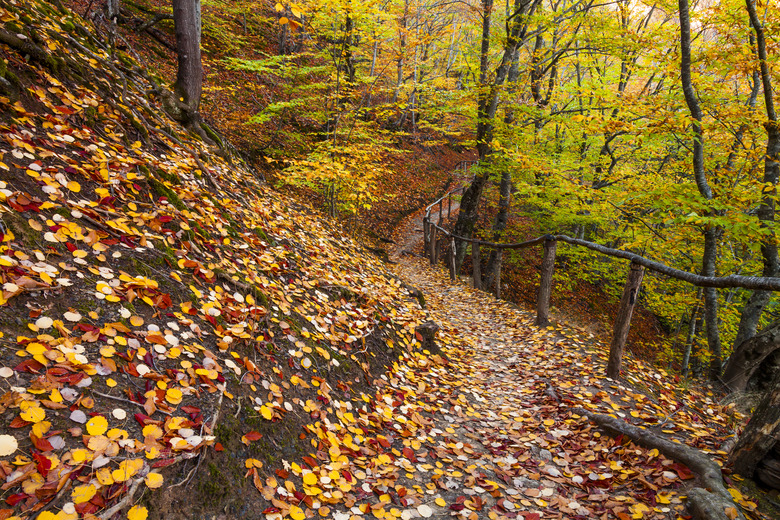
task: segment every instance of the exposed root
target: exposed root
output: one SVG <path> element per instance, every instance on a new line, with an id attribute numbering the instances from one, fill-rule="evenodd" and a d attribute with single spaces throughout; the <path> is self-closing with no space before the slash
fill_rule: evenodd
<path id="1" fill-rule="evenodd" d="M 573 412 L 585 417 L 611 434 L 621 434 L 627 436 L 638 445 L 657 450 L 667 457 L 686 466 L 699 477 L 702 486 L 695 488 L 688 492 L 688 506 L 694 517 L 699 520 L 745 520 L 745 517 L 724 484 L 720 466 L 701 451 L 683 444 L 673 442 L 650 431 L 633 425 L 620 419 L 607 415 L 593 413 L 577 407 Z"/>

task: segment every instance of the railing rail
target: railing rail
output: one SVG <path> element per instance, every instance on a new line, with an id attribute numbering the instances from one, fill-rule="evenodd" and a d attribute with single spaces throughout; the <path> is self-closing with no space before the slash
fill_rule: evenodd
<path id="1" fill-rule="evenodd" d="M 474 288 L 482 289 L 481 248 L 497 250 L 496 297 L 500 297 L 500 272 L 503 251 L 526 248 L 542 244 L 544 248 L 540 283 L 537 294 L 537 307 L 536 326 L 546 326 L 550 323 L 549 309 L 557 243 L 562 242 L 592 250 L 607 256 L 629 260 L 631 265 L 615 322 L 607 372 L 608 377 L 618 378 L 633 310 L 641 284 L 644 268 L 701 287 L 728 288 L 740 288 L 758 290 L 780 291 L 780 277 L 767 277 L 732 275 L 717 277 L 704 276 L 674 268 L 629 251 L 607 247 L 600 244 L 563 235 L 547 234 L 524 242 L 505 244 L 458 236 L 440 226 L 444 199 L 448 199 L 449 209 L 453 194 L 462 193 L 466 188 L 462 186 L 447 193 L 426 208 L 423 224 L 425 255 L 430 259 L 431 265 L 436 265 L 440 259 L 442 244 L 449 243 L 449 253 L 446 260 L 453 282 L 458 276 L 456 269 L 456 248 L 471 244 L 473 269 L 472 274 Z M 439 204 L 439 220 L 435 224 L 431 219 L 431 210 Z M 452 215 L 448 209 L 448 218 Z"/>

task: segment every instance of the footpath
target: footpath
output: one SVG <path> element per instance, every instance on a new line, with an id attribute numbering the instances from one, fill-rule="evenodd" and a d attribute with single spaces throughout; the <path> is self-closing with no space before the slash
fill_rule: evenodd
<path id="1" fill-rule="evenodd" d="M 681 394 L 667 374 L 626 358 L 624 383 L 604 378 L 607 348 L 590 334 L 564 326 L 534 327 L 533 314 L 461 283 L 451 283 L 444 268 L 432 268 L 427 261 L 410 252 L 421 240 L 422 221 L 409 220 L 392 254 L 399 277 L 423 291 L 430 319 L 438 324 L 437 348 L 402 364 L 387 384 L 398 393 L 395 404 L 400 411 L 416 410 L 414 422 L 401 415 L 396 426 L 404 445 L 386 466 L 373 469 L 375 475 L 391 475 L 374 494 L 380 497 L 370 505 L 355 504 L 343 519 L 369 513 L 382 518 L 483 518 L 564 519 L 627 518 L 674 519 L 684 514 L 684 487 L 693 476 L 685 467 L 664 458 L 657 450 L 642 449 L 624 438 L 613 439 L 573 411 L 578 408 L 619 417 L 718 456 L 717 451 L 731 432 L 730 414 L 707 396 Z M 381 491 L 386 489 L 406 507 L 394 507 Z M 739 496 L 738 500 L 749 509 L 756 506 Z M 415 422 L 412 434 L 406 427 Z"/>

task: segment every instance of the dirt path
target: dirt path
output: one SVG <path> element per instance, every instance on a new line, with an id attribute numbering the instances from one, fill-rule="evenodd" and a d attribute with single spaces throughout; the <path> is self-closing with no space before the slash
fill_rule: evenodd
<path id="1" fill-rule="evenodd" d="M 425 213 L 425 209 L 424 209 L 412 215 L 401 224 L 396 235 L 396 243 L 390 248 L 389 255 L 392 260 L 397 261 L 403 255 L 418 250 L 423 242 L 423 218 Z M 451 214 L 454 219 L 460 206 L 458 200 L 452 199 Z M 431 217 L 436 224 L 440 224 L 438 210 L 431 213 Z M 445 210 L 443 215 L 446 220 L 447 210 Z"/>
<path id="2" fill-rule="evenodd" d="M 646 391 L 641 393 L 602 377 L 606 362 L 605 349 L 591 335 L 564 327 L 540 329 L 533 326 L 533 314 L 461 283 L 451 284 L 443 268 L 432 269 L 424 259 L 403 253 L 417 248 L 422 240 L 422 215 L 408 220 L 393 254 L 399 276 L 425 293 L 430 318 L 440 324 L 439 341 L 447 358 L 424 354 L 400 366 L 392 387 L 412 390 L 410 394 L 427 423 L 410 447 L 399 452 L 394 465 L 405 469 L 395 484 L 416 491 L 400 518 L 520 518 L 529 519 L 642 518 L 675 519 L 683 511 L 681 481 L 690 477 L 687 470 L 653 453 L 599 434 L 588 422 L 570 412 L 577 405 L 599 412 L 617 414 L 644 426 L 656 424 L 694 445 L 715 451 L 725 433 L 726 418 L 710 408 L 705 417 L 690 410 L 667 390 L 665 375 L 626 360 L 632 386 Z M 689 438 L 691 424 L 696 424 L 696 434 Z"/>

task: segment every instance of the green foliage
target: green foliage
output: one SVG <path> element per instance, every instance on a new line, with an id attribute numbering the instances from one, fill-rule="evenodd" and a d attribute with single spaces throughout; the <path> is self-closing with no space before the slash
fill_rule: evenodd
<path id="1" fill-rule="evenodd" d="M 388 174 L 383 163 L 383 156 L 386 151 L 385 147 L 376 143 L 364 142 L 352 145 L 348 144 L 335 145 L 331 140 L 319 143 L 315 150 L 304 159 L 291 161 L 289 166 L 285 168 L 282 182 L 311 188 L 330 198 L 340 211 L 353 214 L 370 207 L 383 196 L 378 190 L 378 181 L 382 176 Z"/>

